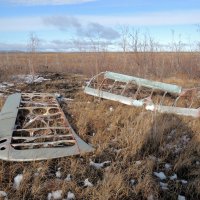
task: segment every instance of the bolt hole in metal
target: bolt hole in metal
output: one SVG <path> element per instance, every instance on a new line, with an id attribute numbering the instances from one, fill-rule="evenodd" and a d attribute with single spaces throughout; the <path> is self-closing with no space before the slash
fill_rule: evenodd
<path id="1" fill-rule="evenodd" d="M 37 109 L 33 109 L 32 113 L 38 115 L 43 115 L 48 112 L 47 111 L 45 108 L 35 108 Z"/>
<path id="2" fill-rule="evenodd" d="M 59 109 L 57 108 L 50 108 L 48 111 L 49 114 L 54 114 L 59 112 Z"/>
<path id="3" fill-rule="evenodd" d="M 7 139 L 2 139 L 4 140 L 0 140 L 0 144 L 1 144 L 7 141 Z"/>
<path id="4" fill-rule="evenodd" d="M 39 102 L 37 101 L 41 102 L 43 99 L 43 97 L 42 96 L 33 96 L 32 99 L 32 101 Z"/>
<path id="5" fill-rule="evenodd" d="M 2 151 L 6 149 L 5 147 L 1 147 L 0 150 Z"/>

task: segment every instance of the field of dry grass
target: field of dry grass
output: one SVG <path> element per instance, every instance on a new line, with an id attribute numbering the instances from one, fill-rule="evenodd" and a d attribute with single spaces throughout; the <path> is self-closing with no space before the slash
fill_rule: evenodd
<path id="1" fill-rule="evenodd" d="M 143 199 L 154 200 L 158 199 L 171 200 L 181 199 L 182 195 L 187 199 L 195 200 L 200 199 L 200 120 L 189 117 L 185 117 L 168 114 L 161 114 L 147 111 L 142 108 L 137 108 L 110 101 L 98 99 L 87 95 L 83 93 L 82 86 L 89 76 L 97 71 L 106 70 L 119 71 L 150 78 L 154 77 L 154 80 L 164 80 L 168 82 L 178 83 L 190 87 L 195 86 L 199 86 L 200 79 L 199 54 L 183 54 L 184 59 L 189 61 L 183 65 L 193 66 L 193 72 L 190 72 L 191 68 L 186 69 L 180 68 L 175 69 L 168 63 L 162 63 L 159 66 L 159 59 L 155 58 L 157 68 L 151 68 L 154 64 L 148 66 L 148 68 L 132 68 L 133 64 L 131 55 L 102 54 L 100 56 L 104 56 L 95 68 L 95 58 L 101 59 L 93 54 L 76 54 L 72 55 L 66 54 L 62 57 L 59 53 L 59 64 L 56 68 L 53 58 L 56 54 L 48 55 L 47 66 L 43 57 L 45 54 L 40 55 L 45 64 L 46 68 L 36 67 L 36 72 L 52 71 L 61 72 L 65 71 L 68 74 L 47 75 L 53 80 L 40 83 L 26 84 L 15 84 L 14 89 L 18 89 L 24 92 L 44 92 L 59 93 L 68 98 L 73 98 L 73 101 L 66 102 L 62 102 L 61 105 L 66 115 L 74 129 L 81 138 L 95 148 L 95 152 L 90 154 L 79 156 L 69 157 L 45 161 L 29 162 L 10 162 L 0 161 L 0 190 L 4 191 L 8 194 L 8 199 L 32 199 L 37 200 L 44 199 L 48 199 L 48 194 L 53 191 L 62 190 L 62 199 L 66 199 L 69 191 L 73 192 L 77 199 L 106 200 L 121 199 L 125 200 L 131 199 L 136 200 Z M 24 58 L 28 55 L 16 54 L 9 57 L 11 63 L 7 67 L 8 70 L 12 65 L 14 70 L 5 71 L 5 64 L 0 67 L 2 79 L 5 79 L 6 72 L 8 76 L 18 73 L 27 72 L 25 69 L 26 64 L 19 60 L 19 55 Z M 17 191 L 13 186 L 14 178 L 19 174 L 23 174 L 23 178 Z M 91 161 L 98 163 L 109 161 L 104 167 L 98 169 L 90 165 Z M 83 183 L 85 179 L 89 179 L 93 186 L 91 187 L 85 187 Z M 156 176 L 159 172 L 163 172 L 166 177 L 162 180 Z M 171 54 L 165 54 L 166 58 L 169 63 Z M 0 108 L 3 104 L 4 100 L 0 95 Z M 64 180 L 71 173 L 71 181 Z M 59 178 L 56 174 L 59 168 L 61 175 Z M 127 56 L 127 59 L 119 59 L 119 56 Z M 146 61 L 141 58 L 139 66 Z M 120 68 L 122 63 L 128 68 Z M 16 56 L 16 61 L 13 60 L 12 56 Z M 6 58 L 1 54 L 1 60 Z M 77 73 L 76 75 L 70 74 L 69 72 Z M 159 58 L 160 54 L 154 55 Z M 170 67 L 165 70 L 164 66 Z M 195 63 L 192 58 L 196 59 Z"/>
<path id="2" fill-rule="evenodd" d="M 29 73 L 33 71 L 38 72 L 66 72 L 70 73 L 83 74 L 87 76 L 93 75 L 101 71 L 112 71 L 124 73 L 127 73 L 131 75 L 149 78 L 155 78 L 161 80 L 167 77 L 174 77 L 183 79 L 187 78 L 190 79 L 194 79 L 200 78 L 200 56 L 199 52 L 144 52 L 130 53 L 132 52 L 118 53 L 103 52 L 89 53 L 83 52 L 81 53 L 19 53 L 0 53 L 0 79 L 5 78 L 7 75 L 19 73 L 17 74 Z"/>

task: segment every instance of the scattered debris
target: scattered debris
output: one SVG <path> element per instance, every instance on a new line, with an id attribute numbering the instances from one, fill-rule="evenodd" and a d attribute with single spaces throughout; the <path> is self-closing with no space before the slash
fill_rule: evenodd
<path id="1" fill-rule="evenodd" d="M 154 175 L 160 179 L 161 180 L 165 180 L 167 178 L 165 174 L 163 173 L 165 172 L 161 172 L 157 173 L 159 172 L 154 172 Z"/>
<path id="2" fill-rule="evenodd" d="M 20 184 L 23 179 L 23 174 L 18 174 L 14 179 L 14 181 L 13 188 L 17 190 L 19 190 Z"/>
<path id="3" fill-rule="evenodd" d="M 109 165 L 108 164 L 112 163 L 110 162 L 112 161 L 105 161 L 101 163 L 96 163 L 91 160 L 90 161 L 90 166 L 92 166 L 96 169 L 100 169 L 105 167 Z"/>
<path id="4" fill-rule="evenodd" d="M 26 161 L 41 160 L 75 155 L 93 151 L 92 147 L 79 138 L 70 125 L 66 118 L 55 97 L 55 95 L 46 93 L 16 93 L 9 96 L 6 101 L 0 115 L 0 152 L 1 150 L 0 158 L 4 160 L 19 161 Z M 13 124 L 15 128 L 13 129 Z"/>
<path id="5" fill-rule="evenodd" d="M 180 115 L 190 116 L 195 117 L 200 117 L 200 107 L 198 94 L 197 88 L 188 89 L 184 89 L 181 87 L 176 85 L 159 82 L 135 77 L 112 72 L 106 71 L 108 72 L 102 72 L 93 77 L 87 84 L 87 85 L 83 91 L 87 94 L 106 99 L 121 102 L 121 103 L 138 107 L 145 106 L 145 110 L 156 111 L 163 113 L 174 113 Z M 180 100 L 188 101 L 184 105 Z"/>

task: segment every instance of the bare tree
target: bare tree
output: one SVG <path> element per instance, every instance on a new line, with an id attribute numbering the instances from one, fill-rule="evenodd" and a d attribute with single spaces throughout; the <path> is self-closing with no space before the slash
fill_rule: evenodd
<path id="1" fill-rule="evenodd" d="M 127 52 L 128 50 L 129 43 L 129 39 L 128 39 L 130 34 L 129 33 L 129 27 L 127 26 L 120 26 L 120 30 L 121 38 L 120 45 L 123 51 L 123 52 Z"/>
<path id="2" fill-rule="evenodd" d="M 130 34 L 130 44 L 131 48 L 134 52 L 138 52 L 139 40 L 139 31 L 137 28 L 136 30 L 134 29 L 133 28 Z"/>
<path id="3" fill-rule="evenodd" d="M 29 70 L 30 74 L 34 75 L 35 73 L 35 54 L 37 51 L 39 44 L 39 39 L 36 33 L 32 32 L 29 35 L 28 43 L 27 46 L 29 54 L 28 64 L 29 68 Z"/>

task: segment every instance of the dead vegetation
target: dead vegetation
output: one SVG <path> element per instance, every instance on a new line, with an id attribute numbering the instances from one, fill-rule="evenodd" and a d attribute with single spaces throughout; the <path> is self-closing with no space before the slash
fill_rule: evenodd
<path id="1" fill-rule="evenodd" d="M 156 80 L 163 80 L 163 78 L 169 78 L 174 77 L 177 79 L 184 80 L 185 78 L 192 79 L 200 77 L 200 56 L 199 52 L 125 52 L 121 53 L 103 52 L 88 53 L 90 52 L 70 53 L 35 53 L 1 53 L 0 56 L 1 63 L 0 64 L 0 79 L 4 79 L 11 74 L 15 75 L 18 74 L 30 73 L 53 72 L 84 74 L 89 77 L 103 71 L 112 71 L 141 77 L 150 79 L 152 78 L 156 78 Z"/>
<path id="2" fill-rule="evenodd" d="M 59 93 L 68 98 L 73 98 L 73 101 L 62 101 L 61 105 L 66 115 L 73 127 L 83 140 L 93 145 L 96 149 L 94 154 L 56 159 L 52 160 L 36 162 L 10 162 L 0 161 L 0 190 L 7 192 L 8 199 L 47 199 L 49 193 L 53 191 L 62 190 L 62 198 L 66 199 L 69 191 L 73 192 L 77 199 L 91 199 L 95 200 L 110 199 L 149 199 L 172 199 L 176 200 L 181 195 L 193 200 L 200 199 L 200 120 L 193 118 L 145 111 L 143 108 L 137 108 L 110 101 L 98 99 L 84 94 L 81 88 L 85 80 L 83 76 L 59 74 L 46 74 L 46 77 L 52 79 L 41 83 L 23 84 L 15 84 L 15 90 L 19 90 L 22 92 L 44 92 Z M 19 174 L 23 174 L 23 178 L 17 190 L 13 186 L 14 178 Z M 99 168 L 90 162 L 102 163 L 106 161 L 111 161 Z M 159 172 L 163 172 L 166 177 L 162 180 L 156 176 Z M 86 186 L 84 182 L 87 178 L 93 186 Z M 72 176 L 70 181 L 65 180 L 69 174 Z M 199 78 L 192 83 L 199 83 Z M 58 171 L 60 171 L 60 176 L 56 176 Z"/>

